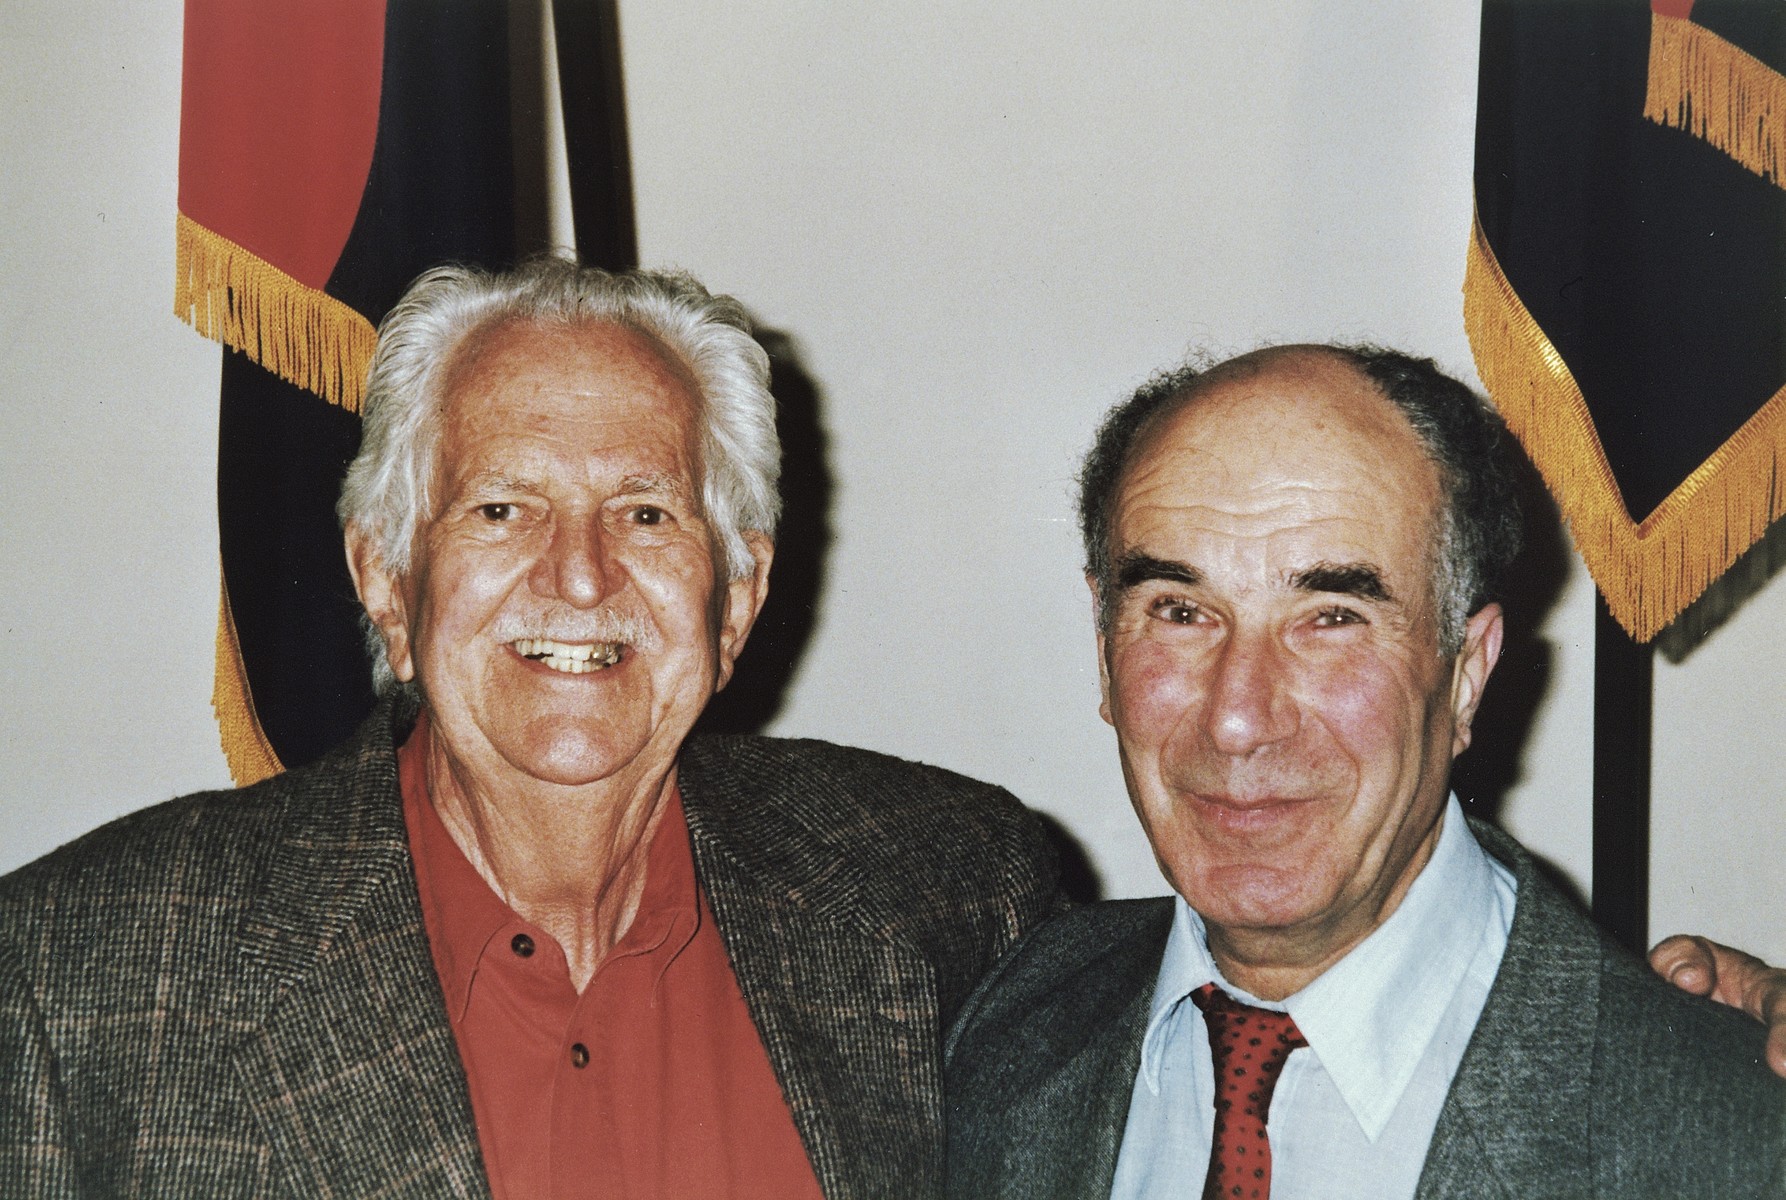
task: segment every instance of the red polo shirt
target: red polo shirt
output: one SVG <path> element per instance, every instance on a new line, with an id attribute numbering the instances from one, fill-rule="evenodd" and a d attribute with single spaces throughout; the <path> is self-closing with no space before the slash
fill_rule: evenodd
<path id="1" fill-rule="evenodd" d="M 548 933 L 518 916 L 492 891 L 449 835 L 429 798 L 420 723 L 399 753 L 400 784 L 426 928 L 470 1090 L 484 1161 L 495 1200 L 571 1200 L 585 1197 L 814 1198 L 821 1194 L 757 1031 L 749 1016 L 694 867 L 679 794 L 673 796 L 649 849 L 645 890 L 632 925 L 580 995 L 573 989 L 563 951 Z"/>

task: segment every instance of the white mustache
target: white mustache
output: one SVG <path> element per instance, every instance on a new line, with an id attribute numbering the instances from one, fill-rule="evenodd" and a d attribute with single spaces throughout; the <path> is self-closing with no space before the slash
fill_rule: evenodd
<path id="1" fill-rule="evenodd" d="M 632 614 L 597 610 L 589 612 L 557 612 L 505 617 L 498 621 L 495 631 L 498 640 L 507 643 L 525 639 L 573 643 L 620 643 L 638 650 L 650 651 L 656 648 L 656 633 L 650 624 Z"/>

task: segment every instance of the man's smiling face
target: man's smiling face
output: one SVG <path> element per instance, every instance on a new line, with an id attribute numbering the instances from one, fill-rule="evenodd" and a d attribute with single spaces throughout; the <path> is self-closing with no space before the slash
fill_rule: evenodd
<path id="1" fill-rule="evenodd" d="M 510 322 L 472 334 L 448 366 L 430 515 L 418 529 L 409 574 L 394 580 L 369 558 L 358 570 L 368 609 L 384 634 L 396 677 L 418 680 L 435 732 L 458 764 L 487 779 L 512 773 L 571 786 L 667 767 L 702 708 L 726 678 L 756 611 L 769 543 L 752 534 L 759 578 L 724 582 L 717 540 L 702 503 L 698 396 L 686 370 L 650 336 L 611 324 L 537 326 Z"/>
<path id="2" fill-rule="evenodd" d="M 1115 497 L 1111 530 L 1113 577 L 1099 643 L 1105 717 L 1116 729 L 1130 794 L 1168 879 L 1212 927 L 1281 937 L 1317 958 L 1334 959 L 1386 918 L 1428 857 L 1437 834 L 1452 756 L 1467 743 L 1470 719 L 1498 639 L 1498 608 L 1475 615 L 1456 659 L 1440 656 L 1433 583 L 1441 489 L 1437 471 L 1405 419 L 1368 379 L 1334 355 L 1302 350 L 1276 353 L 1211 383 L 1143 434 Z"/>

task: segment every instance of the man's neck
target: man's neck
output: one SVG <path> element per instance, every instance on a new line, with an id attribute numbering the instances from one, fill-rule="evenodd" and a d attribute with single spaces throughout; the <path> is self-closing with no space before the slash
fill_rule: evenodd
<path id="1" fill-rule="evenodd" d="M 1258 936 L 1257 931 L 1225 929 L 1207 925 L 1209 952 L 1224 978 L 1261 1000 L 1280 1001 L 1303 989 L 1346 955 L 1369 931 L 1337 945 L 1324 940 L 1313 946 L 1295 944 L 1287 939 Z"/>
<path id="2" fill-rule="evenodd" d="M 565 953 L 573 983 L 580 992 L 633 923 L 645 887 L 649 848 L 674 789 L 674 762 L 655 772 L 638 772 L 576 788 L 530 780 L 484 780 L 455 760 L 438 737 L 429 737 L 426 759 L 429 798 L 452 840 L 495 893 L 521 917 L 541 927 L 557 941 Z"/>

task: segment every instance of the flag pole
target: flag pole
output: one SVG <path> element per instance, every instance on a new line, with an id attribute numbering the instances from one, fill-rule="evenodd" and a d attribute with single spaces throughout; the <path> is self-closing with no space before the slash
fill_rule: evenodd
<path id="1" fill-rule="evenodd" d="M 1610 614 L 1603 597 L 1596 594 L 1593 754 L 1592 914 L 1598 923 L 1625 945 L 1642 955 L 1648 947 L 1653 647 L 1635 642 Z"/>
<path id="2" fill-rule="evenodd" d="M 620 270 L 639 265 L 627 134 L 617 5 L 614 0 L 553 0 L 552 13 L 571 193 L 572 217 L 579 259 L 587 265 Z"/>

